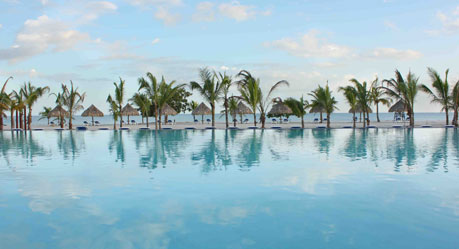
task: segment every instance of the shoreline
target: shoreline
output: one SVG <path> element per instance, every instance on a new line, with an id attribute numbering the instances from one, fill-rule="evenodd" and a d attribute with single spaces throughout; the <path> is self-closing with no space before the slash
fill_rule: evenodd
<path id="1" fill-rule="evenodd" d="M 210 129 L 225 130 L 226 126 L 224 122 L 218 122 L 213 128 L 210 123 L 178 122 L 174 124 L 162 124 L 162 130 L 183 130 L 190 129 L 203 130 Z M 371 122 L 367 129 L 382 128 L 411 128 L 408 122 L 402 122 L 382 121 L 380 122 Z M 270 122 L 265 124 L 265 129 L 301 129 L 301 122 L 277 123 Z M 424 122 L 416 122 L 413 128 L 457 128 L 452 125 L 446 126 L 444 121 L 426 121 Z M 92 126 L 74 124 L 73 130 L 113 130 L 113 124 L 104 124 Z M 330 125 L 330 129 L 352 129 L 353 122 L 332 122 Z M 321 123 L 319 122 L 305 122 L 305 126 L 304 129 L 326 129 L 326 122 Z M 45 130 L 61 130 L 58 125 L 51 126 L 45 125 L 40 125 L 34 126 L 32 123 L 32 131 Z M 146 124 L 141 124 L 130 125 L 124 124 L 122 128 L 128 128 L 128 130 L 147 130 Z M 246 123 L 244 124 L 237 124 L 235 128 L 232 123 L 228 129 L 255 129 L 253 123 Z M 12 129 L 8 126 L 4 126 L 3 131 L 19 131 L 21 130 Z M 364 128 L 362 122 L 357 122 L 355 129 L 360 129 Z M 155 130 L 155 126 L 154 123 L 149 123 L 148 130 Z M 257 129 L 261 129 L 261 125 L 257 123 Z M 121 130 L 118 124 L 117 125 L 117 130 Z M 67 126 L 62 130 L 68 130 Z"/>

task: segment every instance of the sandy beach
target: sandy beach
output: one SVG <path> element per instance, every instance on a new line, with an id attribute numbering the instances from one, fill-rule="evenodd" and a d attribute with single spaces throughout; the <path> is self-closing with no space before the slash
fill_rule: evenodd
<path id="1" fill-rule="evenodd" d="M 174 124 L 162 124 L 162 129 L 167 130 L 171 129 L 176 130 L 188 129 L 193 128 L 199 130 L 208 129 L 212 128 L 211 124 L 206 122 L 203 125 L 201 122 L 197 123 L 189 122 L 178 122 Z M 409 122 L 402 122 L 382 121 L 380 122 L 371 122 L 368 128 L 396 128 L 409 127 Z M 454 128 L 450 125 L 445 127 L 445 122 L 443 121 L 427 121 L 415 122 L 415 128 Z M 265 124 L 265 129 L 288 129 L 301 127 L 301 122 L 277 123 L 272 123 L 270 122 Z M 94 126 L 90 125 L 89 126 L 74 124 L 73 130 L 76 130 L 80 127 L 84 127 L 88 130 L 113 130 L 113 124 L 103 124 Z M 330 128 L 335 129 L 345 129 L 352 128 L 352 122 L 331 122 Z M 58 130 L 61 128 L 56 125 L 32 125 L 32 130 Z M 305 129 L 326 128 L 326 122 L 321 123 L 317 122 L 305 122 Z M 124 124 L 122 128 L 129 128 L 129 130 L 133 130 L 146 129 L 147 127 L 146 123 L 140 124 L 130 125 Z M 238 124 L 235 126 L 239 129 L 252 129 L 255 125 L 252 123 Z M 217 122 L 214 129 L 225 129 L 225 123 L 221 122 Z M 363 128 L 363 123 L 357 121 L 356 128 Z M 149 124 L 149 129 L 154 130 L 155 128 L 154 122 Z M 4 126 L 5 131 L 11 130 L 10 126 Z M 257 124 L 257 128 L 261 129 L 261 124 Z M 232 124 L 230 124 L 230 129 L 234 129 Z M 120 129 L 119 124 L 117 124 L 117 129 Z M 63 129 L 68 130 L 68 125 Z"/>

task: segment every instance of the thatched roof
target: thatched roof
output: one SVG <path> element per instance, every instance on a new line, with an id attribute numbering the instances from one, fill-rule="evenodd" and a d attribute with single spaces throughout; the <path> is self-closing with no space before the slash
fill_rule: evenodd
<path id="1" fill-rule="evenodd" d="M 176 115 L 178 114 L 176 110 L 171 107 L 167 104 L 165 104 L 161 109 L 161 114 L 164 115 Z"/>
<path id="2" fill-rule="evenodd" d="M 238 104 L 236 113 L 239 114 L 253 114 L 253 111 L 241 102 L 238 103 Z"/>
<path id="3" fill-rule="evenodd" d="M 274 104 L 271 109 L 268 113 L 268 115 L 273 116 L 283 115 L 288 114 L 292 114 L 292 110 L 286 105 L 282 103 L 279 102 L 279 103 Z"/>
<path id="4" fill-rule="evenodd" d="M 48 117 L 54 117 L 69 116 L 69 113 L 63 108 L 61 107 L 63 106 L 56 106 L 53 110 L 49 112 Z"/>
<path id="5" fill-rule="evenodd" d="M 359 106 L 357 106 L 355 112 L 355 113 L 359 113 L 363 112 L 363 109 Z M 367 111 L 370 113 L 373 113 L 372 109 L 371 109 L 369 106 Z M 347 112 L 352 113 L 353 113 L 353 108 L 352 108 Z"/>
<path id="6" fill-rule="evenodd" d="M 392 112 L 401 113 L 407 111 L 406 107 L 403 101 L 401 100 L 400 100 L 397 102 L 392 106 L 390 108 L 388 111 L 388 112 Z"/>
<path id="7" fill-rule="evenodd" d="M 81 115 L 81 116 L 86 117 L 102 117 L 104 116 L 103 112 L 101 112 L 98 108 L 93 105 L 92 105 L 84 111 Z"/>
<path id="8" fill-rule="evenodd" d="M 126 104 L 126 106 L 122 108 L 121 113 L 121 115 L 126 116 L 138 116 L 140 115 L 138 111 L 129 104 Z"/>
<path id="9" fill-rule="evenodd" d="M 210 115 L 212 113 L 210 108 L 206 105 L 203 103 L 201 103 L 197 108 L 192 111 L 192 115 Z"/>
<path id="10" fill-rule="evenodd" d="M 316 106 L 310 109 L 310 113 L 316 113 L 325 112 L 324 108 L 320 106 Z"/>

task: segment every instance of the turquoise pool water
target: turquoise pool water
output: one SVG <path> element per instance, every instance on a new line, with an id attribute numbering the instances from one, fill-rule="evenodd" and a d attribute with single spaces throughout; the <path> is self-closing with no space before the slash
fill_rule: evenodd
<path id="1" fill-rule="evenodd" d="M 101 131 L 69 132 L 41 131 L 25 133 L 0 132 L 0 248 L 70 248 L 74 249 L 131 248 L 274 248 L 447 248 L 459 248 L 459 132 L 455 129 L 402 129 L 350 130 L 321 130 L 159 131 Z"/>

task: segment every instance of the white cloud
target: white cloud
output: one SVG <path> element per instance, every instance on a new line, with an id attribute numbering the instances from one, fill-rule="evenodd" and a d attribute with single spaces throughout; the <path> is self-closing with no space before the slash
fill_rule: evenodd
<path id="1" fill-rule="evenodd" d="M 143 6 L 147 7 L 149 6 L 168 5 L 172 5 L 177 6 L 182 5 L 182 1 L 180 0 L 127 0 L 127 2 L 133 5 Z"/>
<path id="2" fill-rule="evenodd" d="M 2 23 L 1 25 L 0 23 L 0 29 L 4 28 L 3 27 Z"/>
<path id="3" fill-rule="evenodd" d="M 155 38 L 152 42 L 152 45 L 154 45 L 160 42 L 160 39 L 159 38 Z"/>
<path id="4" fill-rule="evenodd" d="M 446 14 L 443 12 L 439 11 L 436 16 L 440 21 L 442 25 L 442 28 L 438 30 L 427 30 L 426 32 L 429 34 L 433 35 L 437 35 L 442 33 L 451 34 L 459 32 L 459 6 L 457 6 L 455 10 L 453 10 L 450 16 Z"/>
<path id="5" fill-rule="evenodd" d="M 331 43 L 324 39 L 318 37 L 319 31 L 313 30 L 301 36 L 299 40 L 295 40 L 290 38 L 285 38 L 278 40 L 266 43 L 266 46 L 275 48 L 281 50 L 285 51 L 294 56 L 302 57 L 306 58 L 313 57 L 328 57 L 335 58 L 348 56 L 351 52 L 351 49 L 349 47 Z"/>
<path id="6" fill-rule="evenodd" d="M 369 56 L 371 57 L 389 59 L 397 59 L 404 60 L 417 59 L 421 57 L 422 57 L 422 53 L 418 51 L 407 49 L 409 50 L 400 50 L 393 48 L 377 48 L 372 51 L 371 52 Z"/>
<path id="7" fill-rule="evenodd" d="M 237 21 L 244 21 L 251 18 L 255 16 L 255 11 L 253 11 L 254 6 L 242 5 L 237 1 L 233 1 L 235 2 L 228 3 L 224 3 L 219 5 L 218 9 L 221 15 L 228 17 Z"/>
<path id="8" fill-rule="evenodd" d="M 214 4 L 210 2 L 199 2 L 196 7 L 196 11 L 192 16 L 192 20 L 198 22 L 202 21 L 207 22 L 209 22 L 214 21 L 215 17 L 214 12 Z"/>
<path id="9" fill-rule="evenodd" d="M 84 22 L 86 22 L 91 21 L 97 19 L 100 15 L 116 11 L 119 8 L 114 3 L 107 1 L 93 1 L 95 2 L 91 2 L 87 3 L 84 9 L 84 13 L 82 18 Z"/>
<path id="10" fill-rule="evenodd" d="M 0 49 L 0 58 L 6 60 L 13 62 L 26 59 L 33 56 L 46 52 L 50 50 L 57 52 L 69 50 L 73 48 L 78 44 L 89 39 L 89 35 L 69 28 L 66 24 L 58 20 L 52 19 L 45 15 L 43 15 L 36 19 L 26 20 L 22 29 L 16 36 L 15 43 L 12 47 L 4 49 Z"/>
<path id="11" fill-rule="evenodd" d="M 155 18 L 164 22 L 164 24 L 169 26 L 177 24 L 180 21 L 181 17 L 179 14 L 170 13 L 167 7 L 159 7 L 158 8 L 154 15 Z"/>
<path id="12" fill-rule="evenodd" d="M 385 21 L 384 24 L 384 26 L 392 30 L 397 30 L 399 29 L 397 25 L 394 23 L 390 21 Z"/>

